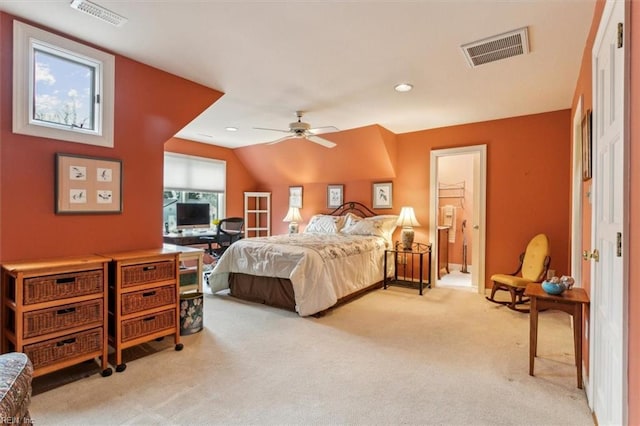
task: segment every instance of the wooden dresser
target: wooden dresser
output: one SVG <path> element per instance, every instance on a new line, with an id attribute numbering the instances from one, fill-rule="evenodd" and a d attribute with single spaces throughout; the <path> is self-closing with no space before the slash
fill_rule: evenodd
<path id="1" fill-rule="evenodd" d="M 107 320 L 107 279 L 108 257 L 89 256 L 8 263 L 2 265 L 1 287 L 2 297 L 2 353 L 14 351 L 26 353 L 33 364 L 35 377 L 89 360 L 99 358 L 103 376 L 109 376 L 113 371 L 108 367 Z"/>
<path id="2" fill-rule="evenodd" d="M 108 254 L 104 255 L 112 259 L 109 268 L 109 343 L 115 350 L 116 372 L 124 371 L 126 367 L 122 360 L 123 349 L 173 334 L 176 350 L 180 350 L 184 347 L 180 342 L 179 313 L 180 296 L 179 291 L 179 251 L 168 252 L 162 249 L 154 249 Z"/>
<path id="3" fill-rule="evenodd" d="M 439 226 L 437 229 L 438 258 L 437 261 L 437 278 L 440 279 L 444 275 L 449 273 L 449 258 L 448 254 L 449 244 L 449 227 Z"/>

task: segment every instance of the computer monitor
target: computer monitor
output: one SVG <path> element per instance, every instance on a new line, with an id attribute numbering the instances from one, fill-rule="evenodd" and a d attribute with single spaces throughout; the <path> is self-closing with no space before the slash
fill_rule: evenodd
<path id="1" fill-rule="evenodd" d="M 207 203 L 176 203 L 176 225 L 177 229 L 208 228 L 210 227 L 210 205 Z"/>

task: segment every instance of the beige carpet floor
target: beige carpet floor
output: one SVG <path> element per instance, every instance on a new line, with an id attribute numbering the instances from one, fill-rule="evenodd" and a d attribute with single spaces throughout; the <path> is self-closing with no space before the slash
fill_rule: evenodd
<path id="1" fill-rule="evenodd" d="M 227 295 L 205 295 L 205 330 L 182 338 L 185 348 L 180 352 L 173 351 L 173 338 L 147 344 L 126 353 L 127 370 L 105 378 L 94 372 L 67 372 L 35 379 L 36 392 L 30 408 L 36 425 L 104 424 L 175 425 L 219 424 L 278 425 L 593 425 L 584 391 L 577 389 L 569 317 L 564 313 L 548 311 L 540 314 L 538 359 L 534 378 L 528 375 L 529 315 L 516 313 L 469 292 L 435 288 L 420 297 L 415 290 L 393 287 L 386 290 L 375 290 L 318 318 L 302 318 L 293 313 L 237 300 Z M 75 379 L 58 387 L 62 376 Z"/>

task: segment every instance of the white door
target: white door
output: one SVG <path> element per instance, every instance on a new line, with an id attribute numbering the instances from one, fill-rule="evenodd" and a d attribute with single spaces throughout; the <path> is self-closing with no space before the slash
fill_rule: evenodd
<path id="1" fill-rule="evenodd" d="M 438 211 L 438 158 L 456 155 L 473 155 L 473 203 L 474 207 L 473 214 L 473 223 L 468 228 L 471 233 L 471 274 L 472 284 L 481 295 L 485 293 L 485 246 L 486 232 L 485 228 L 486 218 L 486 145 L 478 145 L 458 148 L 435 150 L 431 151 L 430 166 L 430 242 L 438 241 L 436 235 Z M 432 244 L 433 249 L 432 258 L 433 265 L 437 264 L 438 254 L 437 244 Z M 436 282 L 437 273 L 435 265 L 430 278 L 432 283 Z"/>
<path id="2" fill-rule="evenodd" d="M 623 242 L 628 233 L 625 224 L 628 220 L 625 208 L 628 199 L 625 124 L 625 52 L 626 42 L 619 42 L 619 25 L 625 25 L 625 1 L 609 1 L 606 5 L 593 48 L 593 97 L 593 179 L 592 248 L 598 250 L 600 259 L 592 255 L 591 298 L 592 351 L 591 362 L 592 397 L 590 403 L 600 425 L 617 425 L 626 424 L 627 398 L 627 345 L 626 341 L 627 307 L 625 302 L 627 289 L 625 272 L 627 263 L 626 252 Z"/>

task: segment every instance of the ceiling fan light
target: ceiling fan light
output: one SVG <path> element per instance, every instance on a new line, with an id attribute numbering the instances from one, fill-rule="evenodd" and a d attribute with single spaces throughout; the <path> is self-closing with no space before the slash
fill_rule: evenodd
<path id="1" fill-rule="evenodd" d="M 412 90 L 413 89 L 413 85 L 409 83 L 400 83 L 393 87 L 398 92 L 407 92 Z"/>

